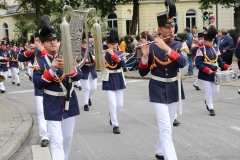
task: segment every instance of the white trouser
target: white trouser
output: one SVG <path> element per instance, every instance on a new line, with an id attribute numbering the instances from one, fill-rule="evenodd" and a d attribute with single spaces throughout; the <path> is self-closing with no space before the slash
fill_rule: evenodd
<path id="1" fill-rule="evenodd" d="M 13 73 L 12 78 L 12 82 L 20 83 L 20 81 L 18 73 L 18 68 L 12 68 Z"/>
<path id="2" fill-rule="evenodd" d="M 179 102 L 175 102 L 170 104 L 154 103 L 154 106 L 158 123 L 160 134 L 159 132 L 159 137 L 156 148 L 156 151 L 155 151 L 157 155 L 164 155 L 165 160 L 177 160 L 177 158 L 175 150 L 172 139 L 172 134 L 173 122 L 175 118 L 176 111 L 178 103 Z"/>
<path id="3" fill-rule="evenodd" d="M 177 111 L 175 114 L 175 119 L 177 119 Z"/>
<path id="4" fill-rule="evenodd" d="M 24 63 L 22 62 L 20 62 L 20 67 L 23 71 L 24 67 Z"/>
<path id="5" fill-rule="evenodd" d="M 75 81 L 73 82 L 75 86 L 76 85 L 77 87 L 81 86 L 81 84 L 80 79 L 79 81 Z"/>
<path id="6" fill-rule="evenodd" d="M 93 79 L 92 78 L 90 73 L 89 72 L 89 76 L 87 80 L 81 79 L 80 79 L 82 87 L 83 97 L 83 105 L 88 105 L 88 101 L 90 97 L 91 98 L 92 95 L 97 88 L 97 78 Z"/>
<path id="7" fill-rule="evenodd" d="M 17 72 L 19 75 L 19 68 L 17 68 Z"/>
<path id="8" fill-rule="evenodd" d="M 214 109 L 213 104 L 213 98 L 219 93 L 220 89 L 219 85 L 214 84 L 214 82 L 212 82 L 201 80 L 204 86 L 205 90 L 205 96 L 206 104 L 207 104 L 209 109 L 212 110 L 210 109 Z"/>
<path id="9" fill-rule="evenodd" d="M 8 76 L 12 76 L 11 75 L 12 68 L 8 68 Z"/>
<path id="10" fill-rule="evenodd" d="M 200 79 L 196 79 L 193 85 L 196 86 L 198 86 L 202 83 Z"/>
<path id="11" fill-rule="evenodd" d="M 69 117 L 71 118 L 64 119 L 61 121 L 47 121 L 49 134 L 50 135 L 51 143 L 51 150 L 52 160 L 67 160 L 69 157 L 71 150 L 71 143 L 72 141 L 75 124 L 75 117 Z"/>
<path id="12" fill-rule="evenodd" d="M 43 109 L 43 97 L 41 96 L 35 96 L 36 98 L 37 113 L 38 117 L 38 121 L 39 135 L 41 137 L 41 141 L 42 140 L 46 139 L 49 140 L 49 135 L 47 129 L 47 121 L 45 119 Z"/>
<path id="13" fill-rule="evenodd" d="M 6 72 L 1 72 L 1 76 L 2 74 L 5 78 L 5 81 L 7 79 L 8 75 L 8 71 L 4 71 Z M 5 90 L 5 87 L 3 83 L 4 82 L 0 82 L 0 90 Z"/>
<path id="14" fill-rule="evenodd" d="M 28 75 L 32 78 L 33 74 L 32 68 L 32 64 L 30 62 L 28 65 L 28 70 L 27 71 Z"/>
<path id="15" fill-rule="evenodd" d="M 117 114 L 122 107 L 123 105 L 123 90 L 111 91 L 113 90 L 108 90 L 107 92 L 106 90 L 108 99 L 109 107 L 110 114 L 112 125 L 113 127 L 118 126 L 119 126 L 119 124 L 117 120 Z"/>

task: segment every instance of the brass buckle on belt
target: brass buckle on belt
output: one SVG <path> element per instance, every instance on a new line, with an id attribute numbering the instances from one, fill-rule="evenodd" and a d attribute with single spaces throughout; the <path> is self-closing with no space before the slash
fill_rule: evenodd
<path id="1" fill-rule="evenodd" d="M 167 83 L 172 82 L 172 78 L 166 78 L 166 82 L 169 82 Z"/>

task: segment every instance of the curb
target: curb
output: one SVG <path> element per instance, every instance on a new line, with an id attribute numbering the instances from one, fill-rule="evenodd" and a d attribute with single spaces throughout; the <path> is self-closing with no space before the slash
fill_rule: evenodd
<path id="1" fill-rule="evenodd" d="M 19 111 L 21 115 L 23 120 L 21 124 L 14 132 L 14 134 L 8 141 L 0 150 L 0 160 L 8 160 L 21 146 L 25 140 L 28 136 L 31 130 L 33 124 L 33 120 L 29 113 L 28 112 L 24 107 L 18 106 L 13 102 L 7 99 L 6 100 L 10 103 Z"/>

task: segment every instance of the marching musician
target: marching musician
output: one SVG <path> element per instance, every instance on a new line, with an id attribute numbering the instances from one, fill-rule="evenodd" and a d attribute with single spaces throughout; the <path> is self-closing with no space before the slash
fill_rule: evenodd
<path id="1" fill-rule="evenodd" d="M 39 135 L 41 138 L 41 147 L 47 147 L 49 143 L 49 136 L 47 128 L 47 122 L 44 117 L 43 108 L 43 89 L 38 89 L 34 84 L 34 92 L 36 101 L 36 105 L 38 120 Z M 29 48 L 26 49 L 28 50 L 23 49 L 21 54 L 19 55 L 18 59 L 20 62 L 24 62 L 28 61 L 32 64 L 40 57 L 46 54 L 47 53 L 43 46 L 41 44 L 38 35 L 32 35 L 30 39 L 30 44 Z"/>
<path id="2" fill-rule="evenodd" d="M 1 42 L 0 57 L 0 74 L 5 77 L 6 80 L 8 77 L 8 70 L 7 63 L 9 60 L 9 55 L 8 51 L 6 47 L 7 43 L 5 40 L 2 40 Z M 4 82 L 0 82 L 0 89 L 1 93 L 5 93 L 6 92 L 5 87 L 3 83 Z"/>
<path id="3" fill-rule="evenodd" d="M 156 153 L 155 158 L 162 160 L 166 159 L 169 160 L 177 160 L 177 158 L 174 146 L 172 139 L 172 129 L 176 111 L 179 99 L 179 95 L 177 93 L 181 92 L 182 99 L 184 99 L 184 94 L 181 82 L 179 88 L 182 88 L 180 92 L 178 89 L 177 72 L 178 74 L 179 70 L 187 65 L 186 53 L 189 53 L 189 50 L 185 42 L 174 38 L 175 28 L 175 24 L 172 17 L 176 14 L 176 8 L 174 3 L 170 0 L 166 0 L 164 5 L 169 5 L 170 10 L 163 12 L 157 14 L 158 28 L 159 33 L 161 34 L 160 37 L 154 39 L 154 43 L 150 45 L 145 45 L 141 47 L 143 55 L 140 61 L 139 66 L 139 72 L 141 76 L 145 76 L 151 71 L 152 76 L 149 83 L 149 94 L 150 100 L 154 105 L 160 133 L 155 152 Z"/>
<path id="4" fill-rule="evenodd" d="M 210 112 L 210 116 L 215 116 L 215 113 L 213 103 L 213 99 L 219 92 L 219 85 L 214 84 L 214 73 L 218 70 L 217 63 L 222 70 L 227 70 L 231 69 L 231 66 L 226 64 L 222 59 L 220 55 L 221 54 L 218 48 L 214 48 L 213 43 L 214 38 L 215 38 L 217 33 L 216 28 L 212 25 L 211 25 L 208 30 L 203 32 L 204 36 L 204 42 L 203 46 L 199 48 L 196 54 L 196 66 L 199 70 L 198 77 L 198 79 L 200 79 L 204 86 L 205 90 L 205 101 L 207 110 Z"/>
<path id="5" fill-rule="evenodd" d="M 238 67 L 240 71 L 240 36 L 239 34 L 237 44 L 235 54 L 236 58 L 237 56 L 238 62 Z M 240 93 L 240 88 L 238 91 L 239 95 Z M 237 77 L 240 78 L 240 76 Z"/>
<path id="6" fill-rule="evenodd" d="M 89 53 L 86 53 L 86 41 L 84 32 L 83 31 L 82 44 L 82 49 L 81 54 L 82 58 L 86 55 L 84 54 L 89 54 L 89 55 L 81 69 L 83 74 L 82 78 L 80 80 L 81 86 L 82 84 L 83 99 L 84 111 L 89 111 L 89 106 L 91 106 L 92 105 L 91 98 L 92 95 L 97 88 L 97 78 L 96 65 L 96 60 L 93 52 L 94 52 L 93 48 L 91 48 L 89 49 Z"/>
<path id="7" fill-rule="evenodd" d="M 18 62 L 18 58 L 20 53 L 17 49 L 16 43 L 14 42 L 12 42 L 12 49 L 10 51 L 10 56 L 9 65 L 11 66 L 13 73 L 12 80 L 12 84 L 18 83 L 17 84 L 17 86 L 20 86 L 20 81 L 18 73 L 18 66 L 19 68 Z"/>
<path id="8" fill-rule="evenodd" d="M 119 42 L 119 38 L 117 29 L 115 27 L 110 30 L 109 36 L 107 36 L 107 45 L 108 49 L 106 51 L 105 55 L 105 59 L 106 71 L 102 78 L 103 82 L 102 83 L 102 90 L 106 90 L 109 106 L 110 121 L 109 121 L 113 128 L 113 133 L 116 134 L 120 134 L 121 132 L 119 128 L 119 124 L 117 118 L 118 113 L 122 107 L 123 105 L 123 89 L 125 89 L 126 88 L 124 75 L 123 74 L 122 68 L 125 64 L 123 60 L 119 57 L 122 53 L 122 52 L 117 51 L 117 46 Z"/>
<path id="9" fill-rule="evenodd" d="M 48 53 L 35 61 L 34 66 L 33 81 L 36 87 L 36 88 L 44 90 L 43 96 L 44 116 L 47 121 L 48 131 L 50 136 L 51 142 L 51 154 L 53 160 L 68 160 L 71 150 L 71 144 L 73 136 L 73 132 L 75 127 L 75 116 L 80 114 L 77 97 L 72 85 L 69 80 L 75 81 L 79 80 L 82 76 L 81 71 L 74 66 L 74 71 L 72 74 L 66 75 L 63 72 L 63 66 L 65 62 L 63 61 L 62 57 L 58 57 L 58 52 L 57 37 L 54 28 L 50 24 L 49 18 L 43 18 L 41 24 L 40 35 L 40 39 L 43 45 L 47 52 Z M 64 108 L 69 105 L 69 109 Z M 68 87 L 70 83 L 71 88 Z M 69 99 L 65 98 L 68 97 Z"/>
<path id="10" fill-rule="evenodd" d="M 197 50 L 203 46 L 204 41 L 203 32 L 198 32 L 198 42 L 197 46 L 195 46 L 192 50 L 192 55 L 193 53 L 196 57 L 196 54 Z M 200 90 L 201 90 L 199 87 L 200 83 L 201 85 L 201 80 L 200 79 L 196 79 L 193 85 L 194 88 L 199 91 Z M 194 63 L 195 61 L 195 56 L 194 58 Z"/>

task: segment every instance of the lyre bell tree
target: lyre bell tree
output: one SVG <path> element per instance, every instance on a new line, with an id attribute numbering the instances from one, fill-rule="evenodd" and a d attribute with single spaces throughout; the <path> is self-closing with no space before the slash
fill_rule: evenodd
<path id="1" fill-rule="evenodd" d="M 234 17 L 235 33 L 237 37 L 240 33 L 240 0 L 200 0 L 199 2 L 201 5 L 200 9 L 206 10 L 204 9 L 212 9 L 214 4 L 215 5 L 220 4 L 224 6 L 225 8 L 234 7 L 234 12 L 235 10 Z"/>

